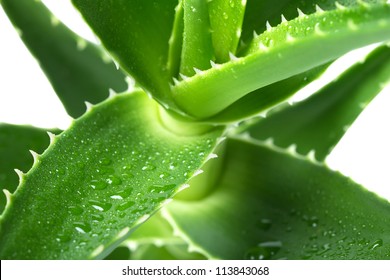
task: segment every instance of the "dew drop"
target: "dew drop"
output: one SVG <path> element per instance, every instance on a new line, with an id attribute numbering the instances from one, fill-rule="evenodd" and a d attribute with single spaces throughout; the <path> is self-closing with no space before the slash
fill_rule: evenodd
<path id="1" fill-rule="evenodd" d="M 272 225 L 272 221 L 268 219 L 261 219 L 258 223 L 258 227 L 261 229 L 267 231 L 265 230 L 269 230 Z"/>
<path id="2" fill-rule="evenodd" d="M 108 211 L 112 206 L 112 204 L 111 203 L 103 202 L 95 200 L 90 200 L 89 202 L 93 208 L 99 211 L 104 212 Z"/>
<path id="3" fill-rule="evenodd" d="M 108 166 L 109 165 L 112 163 L 111 159 L 107 158 L 103 158 L 99 160 L 99 162 L 100 164 Z"/>
<path id="4" fill-rule="evenodd" d="M 270 259 L 280 250 L 282 246 L 282 242 L 280 241 L 266 241 L 268 242 L 263 242 L 258 244 L 257 246 L 250 249 L 246 252 L 245 257 L 246 259 L 253 260 L 265 260 Z"/>
<path id="5" fill-rule="evenodd" d="M 144 171 L 151 171 L 155 169 L 156 169 L 156 167 L 152 165 L 148 164 L 142 167 L 143 172 Z"/>
<path id="6" fill-rule="evenodd" d="M 78 206 L 69 206 L 68 208 L 69 212 L 75 215 L 80 215 L 84 212 L 83 211 L 82 207 Z"/>
<path id="7" fill-rule="evenodd" d="M 102 190 L 106 188 L 107 188 L 107 183 L 103 181 L 96 180 L 92 180 L 90 186 L 92 189 L 97 190 Z"/>
<path id="8" fill-rule="evenodd" d="M 83 222 L 75 222 L 74 221 L 73 226 L 75 226 L 76 231 L 80 233 L 86 233 L 91 231 L 92 230 L 91 226 L 87 223 Z"/>
<path id="9" fill-rule="evenodd" d="M 381 239 L 376 240 L 373 244 L 372 244 L 370 249 L 373 250 L 377 249 L 378 248 L 383 246 L 383 240 Z"/>
<path id="10" fill-rule="evenodd" d="M 122 203 L 118 205 L 116 209 L 120 211 L 123 211 L 131 207 L 135 204 L 133 201 L 128 201 L 123 203 Z"/>
<path id="11" fill-rule="evenodd" d="M 114 185 L 116 186 L 122 184 L 122 182 L 120 178 L 114 175 L 110 175 L 106 180 L 106 182 L 110 185 Z"/>
<path id="12" fill-rule="evenodd" d="M 92 217 L 92 221 L 96 222 L 103 221 L 104 219 L 104 218 L 102 215 L 98 214 L 92 214 L 91 217 Z"/>

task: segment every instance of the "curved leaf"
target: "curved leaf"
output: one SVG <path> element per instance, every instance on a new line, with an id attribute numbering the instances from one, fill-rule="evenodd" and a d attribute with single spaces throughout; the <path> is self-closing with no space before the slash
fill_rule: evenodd
<path id="1" fill-rule="evenodd" d="M 166 105 L 173 106 L 169 93 L 169 84 L 171 78 L 167 70 L 168 46 L 168 42 L 171 35 L 175 14 L 175 8 L 178 2 L 177 0 L 154 0 L 150 1 L 140 0 L 119 0 L 115 1 L 97 0 L 72 0 L 72 2 L 81 13 L 86 21 L 100 39 L 104 46 L 123 69 L 132 75 L 142 87 L 153 94 L 155 98 Z"/>
<path id="2" fill-rule="evenodd" d="M 201 135 L 189 136 L 181 136 L 168 131 L 160 122 L 159 108 L 155 102 L 147 98 L 145 92 L 135 92 L 131 94 L 120 94 L 92 108 L 66 131 L 54 139 L 48 149 L 41 155 L 35 155 L 34 165 L 28 173 L 22 176 L 18 189 L 11 197 L 1 220 L 0 239 L 0 259 L 75 259 L 102 258 L 112 250 L 164 203 L 183 187 L 184 183 L 200 168 L 214 148 L 223 129 L 215 128 Z"/>
<path id="3" fill-rule="evenodd" d="M 216 115 L 205 120 L 205 122 L 226 123 L 235 122 L 261 114 L 262 115 L 274 108 L 274 106 L 278 106 L 281 102 L 285 101 L 299 90 L 301 89 L 317 78 L 326 70 L 330 63 L 312 69 L 303 73 L 291 77 L 256 90 L 248 94 L 231 105 Z"/>
<path id="4" fill-rule="evenodd" d="M 290 107 L 285 108 L 275 113 L 260 121 L 248 130 L 251 136 L 257 139 L 265 140 L 271 137 L 276 145 L 285 148 L 293 144 L 297 145 L 297 152 L 301 154 L 306 154 L 313 150 L 317 159 L 322 161 L 330 152 L 342 137 L 348 128 L 364 109 L 369 102 L 377 95 L 390 80 L 390 49 L 387 45 L 378 48 L 369 55 L 364 62 L 358 63 L 345 72 L 332 83 L 327 85 L 309 98 Z"/>
<path id="5" fill-rule="evenodd" d="M 386 3 L 386 0 L 366 0 L 362 1 L 354 0 L 304 0 L 306 1 L 298 0 L 282 0 L 274 1 L 252 0 L 247 0 L 247 8 L 246 8 L 241 39 L 247 43 L 253 38 L 253 30 L 258 34 L 263 33 L 266 29 L 267 23 L 273 26 L 278 25 L 281 21 L 281 14 L 287 19 L 290 20 L 296 17 L 301 13 L 310 14 L 315 12 L 320 8 L 326 10 L 332 10 L 337 8 L 358 6 L 364 3 L 371 4 Z"/>
<path id="6" fill-rule="evenodd" d="M 278 26 L 265 32 L 253 40 L 245 56 L 214 67 L 179 83 L 172 88 L 174 98 L 178 106 L 188 114 L 199 119 L 210 117 L 220 112 L 245 95 L 257 89 L 298 74 L 330 61 L 353 49 L 372 43 L 386 40 L 390 38 L 390 4 L 369 6 L 363 5 L 358 7 L 324 12 L 323 11 L 307 16 L 301 16 L 291 21 L 282 23 Z"/>
<path id="7" fill-rule="evenodd" d="M 184 10 L 184 23 L 183 46 L 181 60 L 180 73 L 186 76 L 192 76 L 197 73 L 195 69 L 205 70 L 211 67 L 210 60 L 214 60 L 214 52 L 211 35 L 210 27 L 210 23 L 207 0 L 185 0 L 183 4 Z"/>
<path id="8" fill-rule="evenodd" d="M 120 92 L 126 90 L 128 86 L 125 80 L 125 75 L 116 69 L 114 63 L 103 52 L 101 48 L 81 38 L 70 30 L 57 19 L 52 14 L 40 1 L 24 0 L 2 0 L 1 5 L 13 24 L 20 32 L 21 38 L 30 51 L 38 61 L 68 113 L 73 117 L 78 117 L 85 112 L 85 101 L 92 103 L 96 103 L 100 102 L 108 97 L 110 89 Z"/>
<path id="9" fill-rule="evenodd" d="M 16 168 L 25 172 L 29 170 L 33 163 L 33 159 L 29 151 L 30 149 L 41 153 L 49 146 L 49 137 L 46 130 L 29 126 L 23 126 L 0 123 L 0 189 L 5 189 L 12 193 L 14 192 L 18 184 L 18 177 L 14 170 Z M 4 195 L 0 195 L 0 214 L 3 210 L 6 202 Z M 50 130 L 50 132 L 59 133 L 59 130 Z"/>
<path id="10" fill-rule="evenodd" d="M 182 238 L 198 251 L 211 258 L 236 259 L 390 259 L 390 203 L 369 192 L 350 180 L 318 163 L 314 163 L 303 157 L 259 142 L 244 142 L 240 140 L 228 140 L 225 169 L 217 190 L 211 195 L 200 201 L 187 202 L 175 201 L 162 210 L 164 214 Z"/>
<path id="11" fill-rule="evenodd" d="M 236 52 L 241 34 L 241 28 L 244 16 L 244 13 L 246 5 L 246 0 L 242 1 L 243 0 L 213 0 L 208 2 L 210 18 L 210 23 L 212 31 L 212 40 L 215 52 L 216 60 L 217 63 L 222 63 L 230 60 L 230 54 L 235 54 Z"/>

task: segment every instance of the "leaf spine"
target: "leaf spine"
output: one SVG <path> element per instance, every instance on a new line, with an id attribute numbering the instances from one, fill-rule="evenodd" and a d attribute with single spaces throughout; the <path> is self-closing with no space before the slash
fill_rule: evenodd
<path id="1" fill-rule="evenodd" d="M 181 73 L 179 73 L 180 78 L 184 81 L 188 79 L 189 77 Z"/>
<path id="2" fill-rule="evenodd" d="M 336 0 L 335 5 L 338 10 L 344 10 L 347 8 L 341 4 L 337 1 Z"/>
<path id="3" fill-rule="evenodd" d="M 298 15 L 299 17 L 303 17 L 307 15 L 304 13 L 303 12 L 301 9 L 297 8 Z"/>
<path id="4" fill-rule="evenodd" d="M 87 101 L 84 102 L 86 107 L 86 112 L 88 112 L 92 110 L 93 104 Z"/>
<path id="5" fill-rule="evenodd" d="M 39 163 L 39 154 L 32 150 L 29 150 L 29 151 L 33 157 L 34 162 L 34 166 L 38 161 Z"/>
<path id="6" fill-rule="evenodd" d="M 233 53 L 229 52 L 229 57 L 231 61 L 237 61 L 238 59 Z"/>
<path id="7" fill-rule="evenodd" d="M 10 190 L 4 189 L 3 188 L 3 192 L 6 198 L 6 204 L 5 208 L 9 207 L 10 203 L 11 205 L 12 194 L 8 191 Z"/>
<path id="8" fill-rule="evenodd" d="M 322 14 L 320 13 L 324 13 L 324 10 L 318 5 L 316 5 L 315 8 L 317 13 Z"/>
<path id="9" fill-rule="evenodd" d="M 203 71 L 197 68 L 193 67 L 193 71 L 194 70 L 196 74 L 202 74 Z"/>
<path id="10" fill-rule="evenodd" d="M 269 31 L 273 28 L 272 27 L 269 22 L 270 21 L 266 21 L 266 27 L 267 31 Z M 283 15 L 282 16 L 283 18 Z"/>
<path id="11" fill-rule="evenodd" d="M 287 20 L 283 14 L 281 16 L 281 23 L 286 23 L 287 21 Z"/>
<path id="12" fill-rule="evenodd" d="M 56 137 L 56 135 L 49 131 L 47 131 L 48 137 L 49 135 L 50 145 L 54 144 Z"/>

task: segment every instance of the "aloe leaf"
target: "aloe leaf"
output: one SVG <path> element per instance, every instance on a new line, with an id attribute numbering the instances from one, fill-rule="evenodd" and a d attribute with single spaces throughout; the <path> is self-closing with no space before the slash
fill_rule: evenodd
<path id="1" fill-rule="evenodd" d="M 211 67 L 210 60 L 214 60 L 214 52 L 211 35 L 209 14 L 207 0 L 186 0 L 183 2 L 184 12 L 184 27 L 183 44 L 181 60 L 180 73 L 186 76 L 193 76 L 197 70 L 205 70 Z"/>
<path id="2" fill-rule="evenodd" d="M 10 192 L 14 192 L 18 184 L 18 177 L 14 169 L 26 172 L 31 168 L 33 161 L 29 150 L 33 150 L 40 153 L 44 151 L 49 144 L 49 137 L 46 130 L 29 126 L 23 126 L 0 123 L 0 189 L 5 189 Z M 2 212 L 5 206 L 6 200 L 4 195 L 0 195 L 0 212 Z M 53 133 L 59 133 L 59 130 L 49 130 Z"/>
<path id="3" fill-rule="evenodd" d="M 247 43 L 252 39 L 254 30 L 258 34 L 263 33 L 266 29 L 267 25 L 275 26 L 279 24 L 281 20 L 281 14 L 287 19 L 290 20 L 298 16 L 303 13 L 308 14 L 314 13 L 319 9 L 328 10 L 332 10 L 337 8 L 358 6 L 360 4 L 368 3 L 366 4 L 385 3 L 387 0 L 366 0 L 362 1 L 354 0 L 341 0 L 337 1 L 331 0 L 307 0 L 303 1 L 299 0 L 284 0 L 274 1 L 252 0 L 248 0 L 242 29 L 242 40 Z"/>
<path id="4" fill-rule="evenodd" d="M 217 63 L 222 63 L 230 60 L 231 53 L 235 55 L 241 34 L 241 30 L 246 4 L 246 0 L 231 0 L 227 1 L 223 0 L 213 0 L 208 3 L 212 33 L 212 41 L 215 52 L 216 60 Z"/>
<path id="5" fill-rule="evenodd" d="M 200 201 L 187 202 L 175 201 L 163 209 L 163 213 L 183 239 L 187 241 L 191 247 L 211 258 L 236 259 L 390 259 L 390 220 L 390 204 L 338 173 L 330 170 L 325 166 L 298 155 L 258 141 L 246 142 L 232 139 L 228 141 L 224 172 L 218 185 L 219 187 L 213 194 Z"/>
<path id="6" fill-rule="evenodd" d="M 190 115 L 197 118 L 206 118 L 216 114 L 247 94 L 257 89 L 298 74 L 330 61 L 355 48 L 376 42 L 390 39 L 390 5 L 377 5 L 362 5 L 357 7 L 318 12 L 307 16 L 301 16 L 288 22 L 284 22 L 277 26 L 265 32 L 253 40 L 245 56 L 214 67 L 179 83 L 172 88 L 174 98 L 178 106 Z"/>
<path id="7" fill-rule="evenodd" d="M 175 14 L 175 8 L 178 2 L 177 0 L 154 0 L 150 1 L 140 0 L 120 0 L 116 1 L 96 0 L 72 0 L 72 2 L 81 13 L 86 21 L 101 41 L 104 46 L 123 69 L 132 75 L 142 87 L 151 93 L 158 100 L 168 106 L 173 106 L 169 93 L 169 84 L 171 78 L 167 69 L 168 49 L 168 42 L 171 35 Z"/>
<path id="8" fill-rule="evenodd" d="M 36 58 L 68 112 L 73 117 L 77 117 L 81 115 L 85 112 L 85 101 L 92 103 L 97 103 L 108 97 L 110 88 L 118 92 L 127 89 L 127 85 L 124 74 L 116 69 L 114 63 L 104 54 L 102 49 L 78 36 L 70 30 L 56 18 L 40 1 L 22 0 L 15 1 L 11 0 L 2 0 L 1 5 L 9 18 L 20 33 L 21 38 L 30 51 Z"/>
<path id="9" fill-rule="evenodd" d="M 298 153 L 303 154 L 307 154 L 314 149 L 316 159 L 322 161 L 327 156 L 342 137 L 349 127 L 369 103 L 383 88 L 390 80 L 390 48 L 387 46 L 383 46 L 376 49 L 370 54 L 366 58 L 364 62 L 360 62 L 349 69 L 334 81 L 323 88 L 309 98 L 277 112 L 260 121 L 248 130 L 252 137 L 262 140 L 272 138 L 276 146 L 287 147 L 295 143 Z"/>
<path id="10" fill-rule="evenodd" d="M 167 66 L 169 73 L 171 77 L 179 77 L 180 68 L 181 54 L 183 42 L 184 22 L 184 16 L 183 1 L 179 0 L 179 2 L 175 9 L 175 17 L 172 31 L 171 36 L 169 40 L 169 49 Z"/>
<path id="11" fill-rule="evenodd" d="M 329 63 L 317 67 L 305 72 L 275 83 L 256 90 L 248 94 L 231 105 L 216 115 L 204 121 L 208 122 L 223 123 L 235 122 L 252 117 L 260 114 L 263 115 L 293 95 L 298 91 L 320 76 L 325 71 L 329 65 Z"/>
<path id="12" fill-rule="evenodd" d="M 8 197 L 8 204 L 1 218 L 0 231 L 0 259 L 76 259 L 103 258 L 126 238 L 137 226 L 143 222 L 170 198 L 184 187 L 186 182 L 207 160 L 222 132 L 221 128 L 214 128 L 200 135 L 182 136 L 167 130 L 160 121 L 159 106 L 143 92 L 139 91 L 131 94 L 122 94 L 114 96 L 100 104 L 92 107 L 67 130 L 58 137 L 53 138 L 50 147 L 41 155 L 33 154 L 35 159 L 32 169 L 26 174 L 22 174 L 20 184 L 16 192 Z"/>

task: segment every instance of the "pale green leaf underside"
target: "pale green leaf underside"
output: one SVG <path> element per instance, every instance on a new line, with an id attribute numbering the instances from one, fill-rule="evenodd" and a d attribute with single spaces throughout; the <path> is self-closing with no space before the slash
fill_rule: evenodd
<path id="1" fill-rule="evenodd" d="M 364 109 L 369 102 L 377 95 L 390 80 L 390 49 L 387 45 L 378 48 L 369 55 L 364 62 L 360 62 L 348 70 L 334 81 L 307 99 L 290 107 L 285 108 L 269 116 L 265 119 L 260 121 L 248 130 L 251 136 L 257 139 L 265 140 L 271 137 L 276 145 L 285 148 L 295 143 L 298 153 L 307 154 L 314 149 L 317 160 L 324 160 L 345 133 L 347 129 Z"/>
<path id="2" fill-rule="evenodd" d="M 44 151 L 49 144 L 49 137 L 46 130 L 29 126 L 22 126 L 0 123 L 0 190 L 5 189 L 12 193 L 18 185 L 18 177 L 14 169 L 18 169 L 22 171 L 27 172 L 31 167 L 33 163 L 33 159 L 29 151 L 30 149 L 40 153 Z M 6 199 L 4 195 L 0 193 L 0 214 L 5 207 Z M 59 130 L 49 130 L 54 133 L 59 133 Z"/>
<path id="3" fill-rule="evenodd" d="M 75 121 L 71 128 L 61 134 L 41 156 L 37 156 L 33 168 L 24 176 L 18 189 L 11 197 L 11 201 L 1 219 L 0 242 L 0 258 L 5 259 L 75 259 L 102 258 L 118 245 L 141 223 L 158 209 L 166 200 L 174 195 L 183 185 L 203 164 L 216 145 L 216 140 L 222 133 L 221 129 L 215 129 L 198 136 L 180 136 L 167 131 L 160 123 L 158 106 L 142 92 L 115 96 L 89 110 L 83 117 Z"/>
<path id="4" fill-rule="evenodd" d="M 179 83 L 172 88 L 174 98 L 179 107 L 191 116 L 198 118 L 206 118 L 212 116 L 221 111 L 245 95 L 257 89 L 298 74 L 330 61 L 353 49 L 372 43 L 390 39 L 390 5 L 378 5 L 366 6 L 362 5 L 357 7 L 316 13 L 308 16 L 302 16 L 273 28 L 254 38 L 245 56 L 239 58 L 205 71 Z"/>
<path id="5" fill-rule="evenodd" d="M 100 102 L 108 97 L 110 89 L 120 92 L 126 90 L 128 86 L 125 80 L 125 76 L 122 72 L 117 70 L 113 62 L 101 48 L 79 37 L 58 20 L 40 1 L 24 0 L 2 0 L 1 5 L 14 26 L 20 31 L 21 38 L 32 54 L 36 58 L 63 104 L 69 114 L 73 117 L 78 117 L 85 112 L 85 101 L 92 103 L 96 103 Z"/>
<path id="6" fill-rule="evenodd" d="M 224 173 L 219 183 L 219 188 L 211 195 L 200 201 L 189 202 L 174 201 L 164 209 L 164 215 L 185 240 L 200 252 L 211 258 L 234 259 L 390 259 L 390 203 L 369 192 L 347 178 L 320 165 L 277 148 L 254 142 L 250 143 L 239 140 L 228 140 Z"/>

